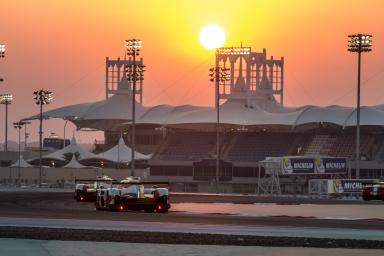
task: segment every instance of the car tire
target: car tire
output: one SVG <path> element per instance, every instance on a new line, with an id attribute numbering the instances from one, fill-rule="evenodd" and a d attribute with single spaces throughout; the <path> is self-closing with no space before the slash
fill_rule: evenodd
<path id="1" fill-rule="evenodd" d="M 79 195 L 80 193 L 78 189 L 76 192 L 75 198 L 77 202 L 78 201 L 79 203 L 80 200 L 80 196 Z"/>
<path id="2" fill-rule="evenodd" d="M 155 207 L 155 212 L 158 213 L 167 213 L 168 211 L 168 207 L 167 209 L 166 205 L 162 204 L 157 204 Z"/>
<path id="3" fill-rule="evenodd" d="M 115 212 L 119 211 L 117 207 L 119 207 L 114 204 L 113 205 L 109 205 L 108 207 L 109 211 Z"/>
<path id="4" fill-rule="evenodd" d="M 144 208 L 144 212 L 150 213 L 154 213 L 155 211 L 155 207 L 151 206 L 147 206 L 149 207 Z"/>

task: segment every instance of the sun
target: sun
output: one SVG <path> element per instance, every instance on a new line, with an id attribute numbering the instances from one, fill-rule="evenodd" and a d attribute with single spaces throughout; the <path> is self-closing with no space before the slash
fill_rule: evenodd
<path id="1" fill-rule="evenodd" d="M 200 41 L 203 47 L 210 49 L 215 49 L 222 46 L 224 44 L 225 40 L 225 34 L 224 30 L 220 27 L 216 25 L 206 25 L 200 32 Z"/>

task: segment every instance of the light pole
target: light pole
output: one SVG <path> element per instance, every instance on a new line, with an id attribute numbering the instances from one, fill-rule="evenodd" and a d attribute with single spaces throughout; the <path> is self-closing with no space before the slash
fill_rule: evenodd
<path id="1" fill-rule="evenodd" d="M 216 152 L 216 184 L 216 193 L 220 192 L 219 191 L 218 185 L 219 181 L 220 161 L 220 136 L 219 132 L 220 126 L 219 128 L 220 122 L 220 83 L 224 83 L 225 81 L 229 81 L 230 78 L 228 73 L 229 69 L 220 67 L 219 68 L 218 63 L 217 62 L 215 68 L 210 68 L 210 74 L 209 74 L 211 82 L 215 82 L 216 98 L 216 108 L 217 112 L 216 133 L 216 147 L 217 145 Z"/>
<path id="2" fill-rule="evenodd" d="M 18 152 L 19 156 L 18 165 L 18 181 L 20 185 L 20 180 L 21 176 L 20 169 L 21 149 L 21 129 L 22 127 L 25 123 L 21 121 L 17 122 L 13 122 L 14 128 L 18 129 Z"/>
<path id="3" fill-rule="evenodd" d="M 24 147 L 25 151 L 27 147 L 27 139 L 28 139 L 30 134 L 28 133 L 27 132 L 27 124 L 31 124 L 31 122 L 27 121 L 23 121 L 24 125 L 25 125 L 24 128 L 24 133 L 25 139 L 24 143 Z"/>
<path id="4" fill-rule="evenodd" d="M 4 44 L 0 44 L 0 58 L 4 58 L 5 56 L 5 45 Z M 3 82 L 4 81 L 3 78 L 0 78 L 0 82 Z"/>
<path id="5" fill-rule="evenodd" d="M 41 106 L 40 107 L 40 120 L 39 139 L 39 187 L 41 187 L 42 177 L 42 130 L 42 126 L 43 118 L 42 111 L 43 105 L 49 104 L 52 100 L 53 99 L 52 94 L 52 92 L 41 89 L 42 90 L 35 91 L 34 94 L 34 99 L 36 104 Z"/>
<path id="6" fill-rule="evenodd" d="M 5 56 L 5 45 L 4 44 L 0 44 L 0 58 L 4 58 Z"/>
<path id="7" fill-rule="evenodd" d="M 8 105 L 12 103 L 13 98 L 12 94 L 3 94 L 1 95 L 0 96 L 0 104 L 4 104 L 5 106 L 5 139 L 4 150 L 5 152 L 8 151 Z"/>
<path id="8" fill-rule="evenodd" d="M 357 92 L 357 108 L 356 112 L 357 116 L 356 131 L 356 178 L 359 179 L 360 177 L 360 82 L 361 60 L 361 52 L 367 52 L 371 51 L 372 41 L 372 35 L 364 34 L 355 34 L 353 35 L 349 35 L 348 46 L 348 51 L 353 52 L 358 52 L 358 59 Z"/>
<path id="9" fill-rule="evenodd" d="M 63 133 L 64 131 L 63 136 L 63 148 L 67 147 L 66 146 L 66 126 L 69 120 L 67 119 L 65 122 L 64 126 L 64 130 Z"/>
<path id="10" fill-rule="evenodd" d="M 136 62 L 136 56 L 139 56 L 140 52 L 140 48 L 142 47 L 142 41 L 137 39 L 125 40 L 125 46 L 127 50 L 126 53 L 128 56 L 132 57 L 132 64 L 126 67 L 126 75 L 128 81 L 132 82 L 132 116 L 131 139 L 131 175 L 134 176 L 135 174 L 135 104 L 136 102 L 135 98 L 136 94 L 136 81 L 140 81 L 144 79 L 143 76 L 145 66 L 141 64 L 137 65 Z"/>

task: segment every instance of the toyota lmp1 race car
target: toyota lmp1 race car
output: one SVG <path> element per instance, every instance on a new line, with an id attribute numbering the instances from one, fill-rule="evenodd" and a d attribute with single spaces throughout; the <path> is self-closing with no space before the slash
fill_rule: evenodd
<path id="1" fill-rule="evenodd" d="M 384 202 L 384 182 L 378 182 L 374 183 L 368 183 L 363 186 L 362 195 L 363 200 L 367 201 L 374 200 L 383 200 Z"/>
<path id="2" fill-rule="evenodd" d="M 103 187 L 109 187 L 111 182 L 116 181 L 111 178 L 107 176 L 99 176 L 95 179 L 91 180 L 79 179 L 75 179 L 75 195 L 74 197 L 76 201 L 83 201 L 94 202 L 96 201 L 97 189 Z"/>
<path id="3" fill-rule="evenodd" d="M 95 206 L 96 210 L 105 210 L 118 211 L 133 210 L 138 211 L 143 210 L 147 212 L 167 213 L 171 206 L 169 202 L 169 193 L 168 188 L 157 186 L 168 185 L 168 182 L 118 182 L 120 183 L 113 182 L 109 188 L 101 188 L 97 189 L 97 196 Z M 150 185 L 150 187 L 144 187 Z"/>

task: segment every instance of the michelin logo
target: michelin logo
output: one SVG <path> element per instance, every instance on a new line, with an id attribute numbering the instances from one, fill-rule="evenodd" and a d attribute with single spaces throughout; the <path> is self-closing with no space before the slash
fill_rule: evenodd
<path id="1" fill-rule="evenodd" d="M 328 162 L 325 164 L 325 168 L 328 169 L 344 169 L 346 168 L 346 164 L 344 163 L 332 162 Z"/>
<path id="2" fill-rule="evenodd" d="M 303 163 L 297 162 L 299 163 L 294 163 L 293 168 L 296 169 L 311 169 L 315 166 L 314 165 L 313 163 Z"/>
<path id="3" fill-rule="evenodd" d="M 359 189 L 358 190 L 362 189 L 362 183 L 360 182 L 345 182 L 344 185 L 344 190 L 355 190 Z"/>

